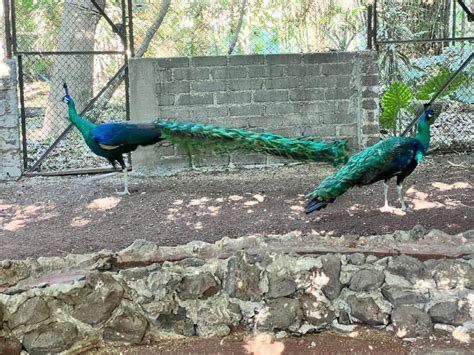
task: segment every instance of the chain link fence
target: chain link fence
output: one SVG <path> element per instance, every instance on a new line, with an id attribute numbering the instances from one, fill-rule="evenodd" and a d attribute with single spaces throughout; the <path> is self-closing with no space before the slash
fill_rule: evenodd
<path id="1" fill-rule="evenodd" d="M 298 53 L 309 52 L 341 50 L 355 50 L 366 47 L 365 26 L 366 8 L 360 1 L 302 0 L 292 0 L 284 1 L 238 0 L 216 1 L 211 0 L 191 1 L 155 1 L 133 0 L 133 17 L 135 48 L 139 48 L 144 41 L 150 28 L 164 15 L 159 31 L 147 48 L 145 56 L 155 57 L 235 55 Z"/>
<path id="2" fill-rule="evenodd" d="M 367 46 L 367 1 L 305 0 L 278 1 L 274 0 L 179 1 L 163 0 L 130 0 L 132 20 L 128 29 L 133 31 L 130 41 L 136 57 L 173 57 L 182 56 L 276 54 L 327 51 L 365 50 Z M 16 44 L 22 71 L 25 127 L 25 150 L 28 154 L 28 167 L 32 167 L 43 157 L 67 126 L 65 105 L 59 102 L 63 94 L 62 83 L 68 81 L 79 110 L 83 109 L 101 90 L 124 64 L 124 47 L 120 37 L 90 0 L 53 0 L 49 1 L 29 1 L 16 6 Z M 427 101 L 417 94 L 422 86 L 445 71 L 455 70 L 472 50 L 472 42 L 441 42 L 437 43 L 392 43 L 378 45 L 382 83 L 382 94 L 397 80 L 404 82 L 413 92 L 413 105 Z M 458 28 L 457 37 L 472 35 L 472 27 L 463 18 L 462 10 L 448 6 L 449 1 L 384 0 L 376 2 L 378 40 L 398 40 L 442 37 L 450 35 L 453 28 Z M 443 149 L 470 150 L 473 146 L 473 63 L 464 70 L 467 80 L 439 100 L 443 105 L 442 112 L 433 130 L 433 145 Z M 58 170 L 107 166 L 107 162 L 91 153 L 76 130 L 72 130 L 41 162 L 41 170 Z M 126 120 L 125 86 L 123 82 L 116 90 L 108 90 L 86 116 L 98 122 Z M 124 13 L 120 1 L 95 0 L 120 31 Z M 407 110 L 401 114 L 399 132 L 414 115 Z"/>
<path id="3" fill-rule="evenodd" d="M 410 0 L 406 1 L 386 0 L 377 2 L 377 35 L 381 81 L 382 79 L 381 96 L 383 103 L 385 93 L 399 81 L 404 84 L 409 95 L 405 97 L 410 105 L 400 111 L 397 122 L 392 122 L 382 116 L 381 123 L 386 128 L 390 128 L 395 134 L 399 134 L 422 108 L 422 104 L 427 103 L 451 76 L 473 52 L 473 40 L 457 40 L 461 38 L 474 38 L 474 25 L 468 22 L 465 13 L 456 1 L 439 1 L 431 2 Z M 447 152 L 452 151 L 459 152 L 472 150 L 474 146 L 474 64 L 472 60 L 468 65 L 441 94 L 434 102 L 435 108 L 440 114 L 432 128 L 431 148 Z"/>
<path id="4" fill-rule="evenodd" d="M 77 110 L 81 112 L 124 64 L 124 49 L 120 37 L 112 31 L 111 27 L 90 0 L 53 0 L 55 1 L 31 2 L 24 6 L 15 6 L 16 24 L 16 44 L 18 56 L 21 98 L 23 102 L 22 118 L 24 122 L 23 136 L 24 140 L 24 156 L 27 160 L 27 167 L 31 168 L 41 160 L 40 170 L 60 170 L 108 166 L 108 162 L 98 157 L 90 151 L 77 130 L 72 130 L 59 140 L 68 126 L 67 106 L 60 101 L 64 94 L 63 83 L 68 82 L 70 92 L 76 103 Z M 86 117 L 97 122 L 121 121 L 126 119 L 124 83 L 95 109 L 87 110 Z M 122 23 L 122 8 L 112 6 L 107 14 L 114 23 Z M 96 1 L 98 5 L 103 7 L 105 1 Z"/>

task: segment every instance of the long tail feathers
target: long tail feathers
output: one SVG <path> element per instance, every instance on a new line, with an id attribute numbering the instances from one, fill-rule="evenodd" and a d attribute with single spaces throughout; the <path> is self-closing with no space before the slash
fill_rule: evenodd
<path id="1" fill-rule="evenodd" d="M 242 150 L 265 153 L 297 160 L 319 162 L 323 161 L 332 163 L 336 166 L 347 161 L 346 144 L 345 140 L 340 140 L 333 142 L 319 142 L 307 139 L 293 139 L 281 136 L 271 133 L 259 133 L 241 129 L 229 129 L 206 125 L 191 123 L 182 123 L 163 121 L 155 121 L 154 124 L 160 127 L 162 133 L 162 137 L 175 143 L 181 146 L 187 151 L 191 153 L 199 153 L 205 151 L 211 151 L 216 153 L 229 152 L 235 150 Z"/>

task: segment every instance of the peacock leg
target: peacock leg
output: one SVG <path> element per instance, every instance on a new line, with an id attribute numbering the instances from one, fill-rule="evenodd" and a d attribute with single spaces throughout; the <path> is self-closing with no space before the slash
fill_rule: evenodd
<path id="1" fill-rule="evenodd" d="M 388 184 L 389 180 L 385 180 L 384 183 L 384 205 L 381 209 L 382 212 L 393 212 L 394 208 L 390 206 L 389 207 L 388 198 L 388 192 L 389 186 Z"/>
<path id="2" fill-rule="evenodd" d="M 128 195 L 130 194 L 128 188 L 128 170 L 122 158 L 121 160 L 120 158 L 119 163 L 121 164 L 123 176 L 124 186 L 124 191 L 120 192 L 117 192 L 117 195 L 124 196 L 124 195 Z"/>
<path id="3" fill-rule="evenodd" d="M 400 182 L 401 183 L 397 184 L 397 189 L 399 197 L 399 198 L 401 205 L 401 209 L 405 212 L 412 212 L 414 211 L 406 206 L 402 190 L 403 188 L 403 184 Z"/>

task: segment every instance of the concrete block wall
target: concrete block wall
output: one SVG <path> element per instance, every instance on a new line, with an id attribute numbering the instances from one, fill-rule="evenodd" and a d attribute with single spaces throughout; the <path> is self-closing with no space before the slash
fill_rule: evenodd
<path id="1" fill-rule="evenodd" d="M 232 128 L 244 128 L 256 131 L 267 131 L 291 137 L 311 136 L 320 139 L 346 138 L 351 149 L 364 148 L 377 140 L 378 128 L 378 88 L 379 82 L 376 53 L 372 52 L 342 52 L 338 53 L 321 53 L 278 55 L 226 56 L 133 59 L 130 63 L 130 88 L 132 121 L 147 122 L 155 119 L 197 122 Z M 283 160 L 256 154 L 234 153 L 230 155 L 213 156 L 190 160 L 174 147 L 151 146 L 137 150 L 133 157 L 134 170 L 150 175 L 171 173 L 192 167 L 217 167 L 271 164 Z"/>
<path id="2" fill-rule="evenodd" d="M 19 126 L 18 105 L 17 100 L 16 85 L 17 81 L 16 76 L 16 64 L 14 60 L 6 60 L 0 62 L 0 180 L 6 180 L 20 177 L 22 173 L 22 168 L 20 152 Z"/>

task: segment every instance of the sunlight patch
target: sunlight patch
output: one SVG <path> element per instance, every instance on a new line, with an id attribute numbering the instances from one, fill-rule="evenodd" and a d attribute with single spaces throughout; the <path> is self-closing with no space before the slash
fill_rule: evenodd
<path id="1" fill-rule="evenodd" d="M 86 225 L 90 223 L 91 221 L 91 220 L 86 218 L 80 217 L 76 217 L 71 221 L 70 225 L 73 227 L 81 227 Z"/>
<path id="2" fill-rule="evenodd" d="M 283 342 L 278 341 L 274 341 L 272 336 L 268 334 L 260 334 L 247 338 L 243 346 L 246 351 L 247 352 L 254 355 L 279 355 L 283 353 L 285 346 Z"/>
<path id="3" fill-rule="evenodd" d="M 232 195 L 228 197 L 229 200 L 234 201 L 238 201 L 243 199 L 243 197 L 238 195 Z"/>
<path id="4" fill-rule="evenodd" d="M 434 182 L 433 181 L 432 186 L 440 190 L 441 191 L 447 191 L 457 189 L 464 189 L 473 187 L 468 183 L 466 182 L 457 182 L 452 184 L 448 184 L 440 182 Z"/>
<path id="5" fill-rule="evenodd" d="M 106 210 L 114 208 L 120 203 L 120 198 L 116 197 L 108 197 L 104 198 L 99 198 L 94 200 L 86 206 L 90 209 Z"/>

